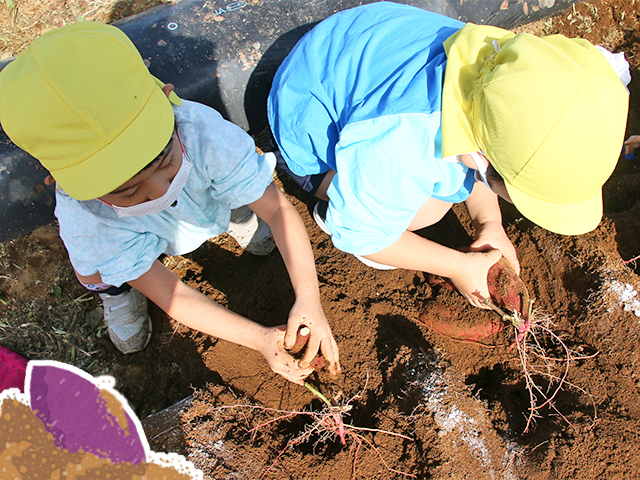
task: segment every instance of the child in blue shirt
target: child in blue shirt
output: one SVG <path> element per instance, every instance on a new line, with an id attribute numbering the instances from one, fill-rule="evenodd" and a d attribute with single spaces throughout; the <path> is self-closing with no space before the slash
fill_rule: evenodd
<path id="1" fill-rule="evenodd" d="M 329 203 L 318 203 L 313 217 L 329 233 L 335 246 L 376 268 L 408 268 L 448 277 L 472 304 L 486 308 L 482 300 L 488 297 L 487 272 L 503 254 L 519 272 L 517 255 L 503 228 L 497 196 L 513 202 L 523 215 L 544 228 L 561 234 L 581 234 L 596 227 L 602 215 L 601 187 L 615 167 L 622 145 L 628 102 L 628 92 L 603 55 L 590 43 L 557 35 L 540 38 L 492 27 L 467 24 L 416 7 L 379 1 L 337 13 L 317 25 L 298 42 L 276 72 L 268 101 L 268 116 L 282 166 L 307 190 Z M 415 231 L 438 222 L 454 203 L 465 202 L 477 234 L 468 252 L 456 251 L 416 235 Z"/>
<path id="2" fill-rule="evenodd" d="M 314 370 L 310 365 L 317 353 L 323 354 L 333 375 L 339 373 L 338 350 L 321 305 L 313 254 L 301 217 L 271 180 L 275 162 L 273 155 L 258 156 L 253 141 L 244 131 L 223 119 L 217 111 L 198 103 L 178 99 L 171 84 L 165 85 L 150 75 L 133 43 L 122 32 L 113 26 L 84 22 L 54 30 L 41 36 L 0 73 L 0 122 L 13 142 L 39 159 L 51 174 L 46 183 L 57 182 L 56 211 L 61 234 L 79 281 L 103 297 L 110 338 L 124 354 L 144 349 L 151 334 L 145 299 L 150 299 L 175 320 L 199 331 L 260 351 L 274 371 L 299 384 Z M 247 250 L 267 255 L 276 243 L 289 273 L 296 298 L 286 325 L 270 328 L 233 313 L 181 281 L 157 259 L 163 254 L 178 255 L 193 251 L 207 240 L 229 230 Z M 288 353 L 302 324 L 311 329 L 306 350 L 300 362 Z"/>

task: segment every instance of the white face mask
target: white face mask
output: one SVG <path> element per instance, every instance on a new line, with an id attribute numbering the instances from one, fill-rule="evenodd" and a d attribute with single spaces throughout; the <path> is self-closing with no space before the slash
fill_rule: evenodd
<path id="1" fill-rule="evenodd" d="M 185 158 L 183 152 L 182 163 L 179 169 L 166 192 L 161 197 L 131 206 L 125 207 L 111 205 L 114 209 L 119 217 L 136 217 L 160 212 L 172 206 L 185 186 L 192 164 Z"/>
<path id="2" fill-rule="evenodd" d="M 188 178 L 192 165 L 185 157 L 185 150 L 181 140 L 179 132 L 176 130 L 182 153 L 182 161 L 179 169 L 166 192 L 159 198 L 131 206 L 125 207 L 113 205 L 98 199 L 98 200 L 114 209 L 120 218 L 127 217 L 136 217 L 160 212 L 168 208 L 177 204 L 177 198 L 184 187 Z"/>

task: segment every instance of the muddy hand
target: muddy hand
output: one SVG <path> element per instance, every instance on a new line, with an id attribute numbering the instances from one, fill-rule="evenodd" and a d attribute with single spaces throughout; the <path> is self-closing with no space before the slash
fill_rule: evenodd
<path id="1" fill-rule="evenodd" d="M 481 226 L 477 232 L 476 239 L 469 248 L 470 251 L 485 251 L 493 249 L 499 249 L 518 275 L 520 271 L 520 267 L 516 252 L 514 247 L 500 223 L 495 222 Z"/>
<path id="2" fill-rule="evenodd" d="M 320 352 L 328 364 L 329 372 L 333 375 L 340 373 L 338 348 L 325 315 L 319 301 L 307 301 L 301 299 L 296 301 L 290 313 L 287 325 L 287 332 L 284 342 L 285 347 L 290 351 L 294 347 L 300 331 L 304 326 L 309 329 L 302 356 L 299 362 L 301 368 L 317 365 L 314 361 Z M 298 339 L 298 344 L 304 340 Z"/>
<path id="3" fill-rule="evenodd" d="M 481 300 L 490 298 L 487 280 L 488 272 L 492 265 L 499 261 L 502 256 L 501 250 L 491 250 L 486 252 L 468 252 L 464 254 L 463 260 L 450 278 L 453 283 L 462 295 L 474 306 L 484 309 L 491 308 Z"/>
<path id="4" fill-rule="evenodd" d="M 304 385 L 304 379 L 315 370 L 311 367 L 302 368 L 299 363 L 284 347 L 284 341 L 286 325 L 268 328 L 263 346 L 260 350 L 272 370 L 292 382 L 300 385 Z"/>

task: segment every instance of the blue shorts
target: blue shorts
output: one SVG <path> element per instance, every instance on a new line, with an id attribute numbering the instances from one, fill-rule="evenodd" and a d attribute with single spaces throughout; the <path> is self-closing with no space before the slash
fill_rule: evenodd
<path id="1" fill-rule="evenodd" d="M 314 195 L 325 177 L 326 173 L 302 176 L 298 176 L 290 170 L 283 157 L 279 151 L 275 151 L 275 155 L 277 160 L 277 166 L 281 168 L 290 178 L 304 190 Z"/>

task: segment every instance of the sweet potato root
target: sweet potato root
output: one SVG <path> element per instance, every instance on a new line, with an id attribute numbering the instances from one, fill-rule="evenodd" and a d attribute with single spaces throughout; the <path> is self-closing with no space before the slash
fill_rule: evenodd
<path id="1" fill-rule="evenodd" d="M 301 326 L 297 333 L 296 340 L 293 346 L 288 350 L 292 355 L 296 355 L 302 351 L 306 345 L 310 333 L 310 329 L 306 326 Z"/>

